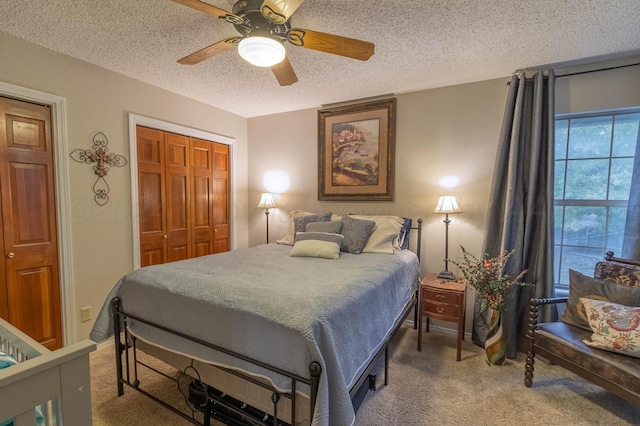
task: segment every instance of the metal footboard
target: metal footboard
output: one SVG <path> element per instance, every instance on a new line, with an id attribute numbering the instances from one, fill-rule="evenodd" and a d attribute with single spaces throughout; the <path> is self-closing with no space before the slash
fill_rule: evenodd
<path id="1" fill-rule="evenodd" d="M 309 364 L 309 377 L 303 377 L 216 345 L 201 340 L 161 325 L 150 322 L 137 316 L 128 314 L 121 310 L 119 297 L 111 300 L 111 308 L 113 317 L 118 395 L 124 395 L 124 385 L 129 386 L 155 401 L 194 424 L 201 424 L 205 426 L 210 425 L 210 410 L 205 408 L 204 422 L 202 423 L 173 406 L 141 388 L 137 370 L 138 361 L 136 353 L 135 338 L 127 329 L 127 319 L 129 318 L 199 344 L 273 372 L 289 379 L 291 384 L 291 392 L 282 392 L 267 384 L 239 371 L 216 366 L 215 367 L 255 384 L 272 392 L 273 411 L 272 415 L 274 426 L 280 425 L 276 406 L 281 397 L 291 400 L 290 420 L 292 425 L 296 425 L 296 394 L 299 384 L 307 384 L 310 388 L 310 420 L 313 416 L 318 390 L 320 376 L 322 372 L 320 364 L 314 361 Z M 217 400 L 215 404 L 220 404 L 230 411 L 243 418 L 248 424 L 264 425 L 265 423 L 252 417 L 247 413 L 240 410 L 222 400 Z"/>

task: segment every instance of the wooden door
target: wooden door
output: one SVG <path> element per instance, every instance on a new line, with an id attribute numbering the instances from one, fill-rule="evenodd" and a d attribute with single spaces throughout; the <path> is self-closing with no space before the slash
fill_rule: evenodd
<path id="1" fill-rule="evenodd" d="M 186 259 L 192 257 L 191 240 L 192 236 L 189 227 L 191 212 L 191 195 L 189 189 L 189 177 L 190 163 L 188 147 L 188 137 L 171 133 L 165 133 L 165 157 L 166 167 L 165 171 L 166 191 L 166 198 L 167 256 L 169 262 Z"/>
<path id="2" fill-rule="evenodd" d="M 230 204 L 229 181 L 229 168 L 230 162 L 228 145 L 213 143 L 213 152 L 214 158 L 213 162 L 214 168 L 213 173 L 214 195 L 214 248 L 213 253 L 225 252 L 230 250 Z"/>
<path id="3" fill-rule="evenodd" d="M 191 178 L 191 189 L 193 208 L 193 215 L 191 216 L 193 241 L 193 256 L 196 257 L 214 253 L 213 246 L 214 225 L 213 220 L 213 144 L 209 141 L 191 138 L 191 166 L 190 170 Z"/>
<path id="4" fill-rule="evenodd" d="M 63 347 L 61 312 L 56 212 L 55 202 L 54 159 L 50 107 L 0 97 L 0 197 L 2 222 L 1 233 L 2 246 L 0 252 L 2 270 L 0 274 L 0 316 L 51 350 Z"/>
<path id="5" fill-rule="evenodd" d="M 165 186 L 164 172 L 165 168 L 165 153 L 164 132 L 139 126 L 137 126 L 137 150 L 139 209 L 140 243 L 140 261 L 142 267 L 167 262 L 166 243 L 167 236 L 165 220 L 166 215 Z"/>
<path id="6" fill-rule="evenodd" d="M 138 183 L 141 267 L 226 251 L 230 249 L 229 223 L 229 146 L 205 140 L 137 126 Z"/>

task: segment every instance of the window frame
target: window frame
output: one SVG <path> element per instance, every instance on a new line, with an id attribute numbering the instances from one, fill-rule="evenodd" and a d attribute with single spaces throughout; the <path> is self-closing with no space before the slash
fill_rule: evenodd
<path id="1" fill-rule="evenodd" d="M 554 125 L 563 120 L 567 120 L 567 136 L 564 142 L 564 157 L 556 157 L 555 150 L 557 143 L 554 136 L 553 156 L 554 170 L 559 162 L 564 164 L 562 187 L 562 199 L 556 199 L 556 184 L 554 171 L 554 219 L 557 213 L 556 209 L 562 206 L 559 241 L 556 240 L 556 225 L 554 225 L 553 242 L 555 255 L 560 257 L 554 263 L 554 291 L 556 296 L 567 296 L 569 288 L 569 283 L 561 283 L 563 274 L 563 252 L 566 247 L 600 250 L 600 258 L 604 257 L 606 251 L 611 249 L 607 248 L 610 226 L 610 208 L 628 207 L 628 195 L 626 200 L 609 200 L 611 184 L 612 161 L 616 159 L 635 158 L 635 156 L 613 156 L 616 120 L 617 116 L 632 114 L 640 114 L 640 106 L 634 107 L 621 108 L 583 112 L 556 114 L 554 120 Z M 586 199 L 564 199 L 566 194 L 568 165 L 570 161 L 588 161 L 591 160 L 608 160 L 606 199 L 602 200 Z M 607 157 L 586 157 L 574 158 L 570 157 L 569 144 L 571 137 L 571 120 L 595 117 L 607 117 L 611 117 L 611 129 L 609 137 L 609 151 Z M 606 209 L 604 227 L 605 233 L 601 246 L 596 246 L 569 244 L 565 244 L 565 207 L 602 207 Z M 591 275 L 593 271 L 583 271 Z M 638 122 L 640 134 L 640 116 Z"/>

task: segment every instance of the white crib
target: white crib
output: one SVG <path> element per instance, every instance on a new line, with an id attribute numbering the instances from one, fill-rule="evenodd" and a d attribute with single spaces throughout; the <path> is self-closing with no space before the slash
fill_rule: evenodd
<path id="1" fill-rule="evenodd" d="M 18 363 L 0 371 L 0 425 L 13 421 L 13 426 L 32 426 L 36 425 L 55 426 L 83 426 L 92 425 L 92 420 L 89 355 L 96 347 L 94 342 L 87 340 L 53 351 L 47 349 L 0 318 L 0 350 L 15 358 Z"/>

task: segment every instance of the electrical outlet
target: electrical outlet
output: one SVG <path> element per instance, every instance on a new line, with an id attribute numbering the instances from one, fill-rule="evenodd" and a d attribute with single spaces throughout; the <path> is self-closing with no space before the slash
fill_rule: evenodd
<path id="1" fill-rule="evenodd" d="M 89 321 L 92 319 L 91 316 L 91 307 L 89 306 L 87 307 L 81 308 L 81 321 L 84 322 Z"/>

